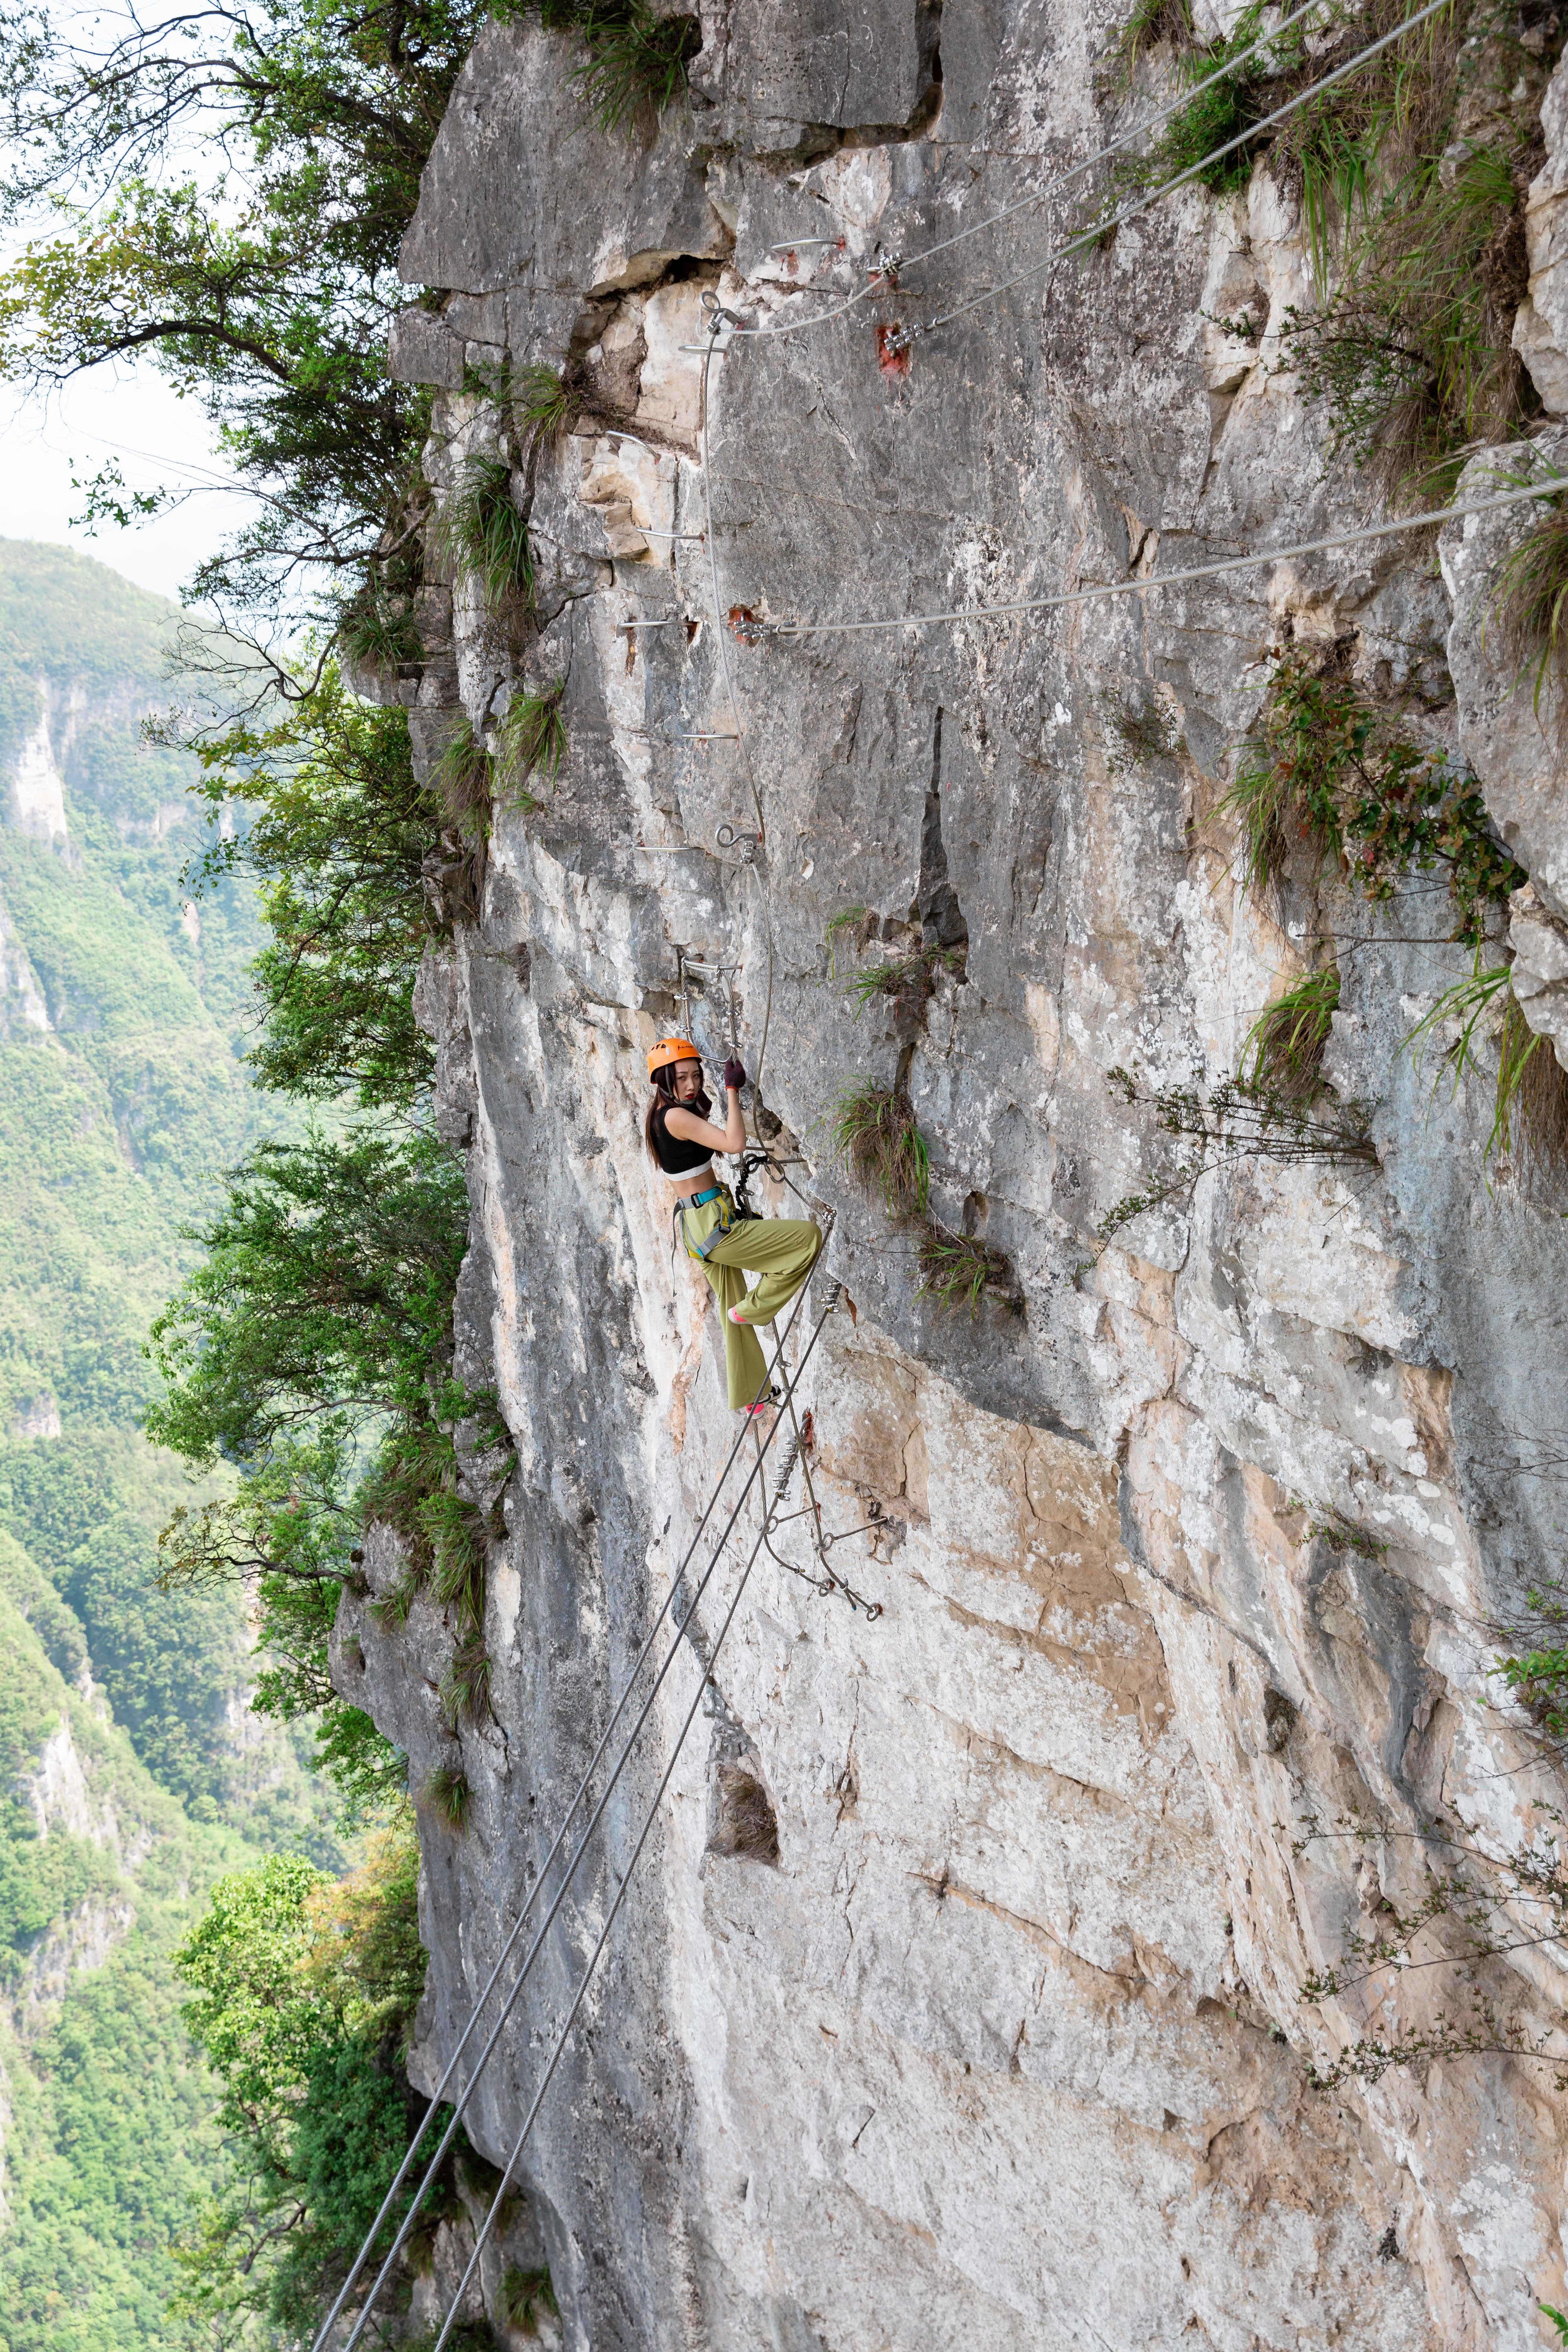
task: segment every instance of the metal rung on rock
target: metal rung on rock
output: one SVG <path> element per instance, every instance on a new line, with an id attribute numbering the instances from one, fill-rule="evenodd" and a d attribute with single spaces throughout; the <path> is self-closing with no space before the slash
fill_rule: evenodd
<path id="1" fill-rule="evenodd" d="M 800 1450 L 800 1438 L 793 1430 L 782 1445 L 775 1468 L 774 1480 L 775 1504 L 784 1498 L 798 1458 Z"/>

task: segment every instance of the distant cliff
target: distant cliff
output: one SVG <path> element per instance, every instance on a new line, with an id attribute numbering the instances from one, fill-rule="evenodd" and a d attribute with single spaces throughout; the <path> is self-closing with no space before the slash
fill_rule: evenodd
<path id="1" fill-rule="evenodd" d="M 170 1956 L 215 1874 L 273 1843 L 333 1848 L 299 1760 L 283 1737 L 247 1715 L 244 1611 L 227 1597 L 163 1600 L 152 1588 L 158 1528 L 190 1488 L 137 1433 L 150 1375 L 141 1351 L 148 1323 L 191 1255 L 178 1229 L 208 1202 L 218 1172 L 259 1129 L 241 1062 L 257 921 L 247 896 L 228 887 L 192 907 L 179 876 L 201 838 L 186 757 L 144 746 L 139 722 L 172 698 L 164 659 L 177 610 L 64 548 L 0 541 L 0 2336 L 15 2352 L 184 2346 L 195 2336 L 168 2311 L 174 2241 L 190 2232 L 222 2167 L 214 2089 L 185 2042 Z"/>

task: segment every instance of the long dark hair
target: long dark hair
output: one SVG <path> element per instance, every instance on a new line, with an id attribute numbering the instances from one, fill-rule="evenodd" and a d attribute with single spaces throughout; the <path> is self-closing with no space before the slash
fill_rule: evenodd
<path id="1" fill-rule="evenodd" d="M 662 1065 L 653 1075 L 652 1084 L 655 1090 L 645 1118 L 645 1141 L 650 1157 L 662 1168 L 657 1139 L 656 1120 L 661 1113 L 675 1106 L 705 1118 L 710 1116 L 712 1105 L 705 1087 L 700 1086 L 697 1096 L 689 1101 L 677 1106 L 674 1089 L 675 1063 Z"/>

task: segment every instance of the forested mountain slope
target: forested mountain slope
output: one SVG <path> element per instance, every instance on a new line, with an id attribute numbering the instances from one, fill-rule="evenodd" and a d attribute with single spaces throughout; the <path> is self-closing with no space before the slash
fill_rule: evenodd
<path id="1" fill-rule="evenodd" d="M 138 1433 L 152 1375 L 141 1350 L 150 1319 L 194 1255 L 180 1230 L 212 1200 L 223 1169 L 275 1120 L 244 1070 L 249 961 L 259 940 L 249 889 L 226 882 L 192 907 L 180 877 L 202 836 L 189 758 L 143 742 L 141 719 L 172 698 L 163 666 L 175 609 L 65 549 L 0 541 L 0 1633 L 8 1664 L 0 1703 L 0 2112 L 5 2167 L 0 2226 L 0 2340 L 16 2352 L 181 2343 L 164 2302 L 174 2274 L 168 2250 L 219 2164 L 214 2092 L 184 2038 L 170 1958 L 216 1873 L 276 1847 L 330 1850 L 322 1812 L 288 1736 L 249 1715 L 244 1611 L 232 1595 L 163 1597 L 153 1587 L 157 1530 L 187 1489 L 182 1470 Z"/>

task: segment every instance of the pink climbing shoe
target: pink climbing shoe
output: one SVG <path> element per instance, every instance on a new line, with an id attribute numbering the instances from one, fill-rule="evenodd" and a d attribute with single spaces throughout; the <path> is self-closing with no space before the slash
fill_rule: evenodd
<path id="1" fill-rule="evenodd" d="M 742 1310 L 738 1305 L 731 1307 L 728 1311 L 730 1319 L 733 1324 L 743 1325 L 746 1319 Z"/>

